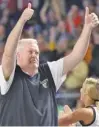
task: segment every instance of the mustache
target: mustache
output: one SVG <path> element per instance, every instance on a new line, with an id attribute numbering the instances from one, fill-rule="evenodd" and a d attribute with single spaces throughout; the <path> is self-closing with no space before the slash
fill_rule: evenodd
<path id="1" fill-rule="evenodd" d="M 38 61 L 38 59 L 33 57 L 31 57 L 30 60 L 30 62 L 34 62 Z"/>

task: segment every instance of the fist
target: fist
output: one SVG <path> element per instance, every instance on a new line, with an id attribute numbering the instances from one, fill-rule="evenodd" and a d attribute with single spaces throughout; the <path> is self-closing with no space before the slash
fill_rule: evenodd
<path id="1" fill-rule="evenodd" d="M 90 28 L 94 28 L 99 24 L 99 20 L 97 15 L 94 13 L 89 14 L 89 9 L 90 8 L 86 7 L 85 18 L 85 24 L 89 26 Z"/>
<path id="2" fill-rule="evenodd" d="M 31 9 L 31 3 L 28 3 L 28 7 L 23 11 L 22 16 L 22 20 L 26 21 L 25 22 L 29 20 L 29 18 L 30 20 L 32 16 L 34 12 L 34 11 L 35 10 Z"/>

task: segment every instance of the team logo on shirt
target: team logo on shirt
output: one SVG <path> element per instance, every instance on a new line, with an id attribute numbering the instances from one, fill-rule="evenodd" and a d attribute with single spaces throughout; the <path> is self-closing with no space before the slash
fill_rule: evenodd
<path id="1" fill-rule="evenodd" d="M 48 79 L 44 79 L 46 80 L 40 81 L 40 85 L 41 83 L 44 88 L 48 88 Z"/>

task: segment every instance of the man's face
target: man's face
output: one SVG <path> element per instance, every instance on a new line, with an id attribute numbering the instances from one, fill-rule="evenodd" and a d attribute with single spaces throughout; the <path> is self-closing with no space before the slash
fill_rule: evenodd
<path id="1" fill-rule="evenodd" d="M 24 44 L 23 48 L 19 51 L 18 56 L 18 62 L 19 62 L 21 67 L 25 69 L 26 68 L 37 69 L 39 65 L 39 50 L 38 45 L 34 42 L 35 43 L 31 42 L 27 42 L 29 43 Z"/>

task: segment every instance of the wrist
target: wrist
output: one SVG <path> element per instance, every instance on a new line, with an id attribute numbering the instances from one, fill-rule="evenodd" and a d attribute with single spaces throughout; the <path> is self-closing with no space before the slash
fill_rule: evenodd
<path id="1" fill-rule="evenodd" d="M 93 27 L 91 25 L 85 24 L 84 25 L 84 29 L 86 29 L 90 31 L 92 31 Z"/>
<path id="2" fill-rule="evenodd" d="M 19 21 L 23 26 L 26 22 L 22 17 L 22 15 L 19 20 Z"/>

